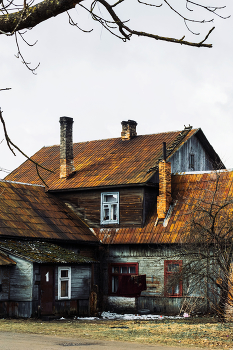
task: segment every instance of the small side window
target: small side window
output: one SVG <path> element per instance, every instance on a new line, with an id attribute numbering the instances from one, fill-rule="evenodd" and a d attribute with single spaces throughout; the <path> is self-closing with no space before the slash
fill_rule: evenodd
<path id="1" fill-rule="evenodd" d="M 71 297 L 71 267 L 58 267 L 58 299 L 70 299 Z"/>
<path id="2" fill-rule="evenodd" d="M 192 152 L 189 156 L 189 169 L 194 170 L 195 170 L 195 157 L 193 153 Z"/>
<path id="3" fill-rule="evenodd" d="M 101 196 L 101 224 L 119 223 L 119 194 L 118 192 L 114 192 L 112 193 L 102 193 Z"/>

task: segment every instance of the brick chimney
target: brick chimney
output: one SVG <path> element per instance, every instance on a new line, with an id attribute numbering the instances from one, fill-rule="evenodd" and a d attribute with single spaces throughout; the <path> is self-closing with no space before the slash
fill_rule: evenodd
<path id="1" fill-rule="evenodd" d="M 122 127 L 121 138 L 123 140 L 129 140 L 136 136 L 137 136 L 136 128 L 137 124 L 137 122 L 132 120 L 127 120 L 129 121 L 122 121 L 121 123 Z"/>
<path id="2" fill-rule="evenodd" d="M 72 132 L 73 122 L 73 118 L 65 117 L 61 117 L 60 120 L 60 178 L 67 178 L 71 173 L 75 171 L 75 169 L 73 163 L 73 137 Z"/>
<path id="3" fill-rule="evenodd" d="M 171 164 L 170 162 L 166 162 L 166 145 L 164 142 L 163 147 L 163 159 L 159 164 L 159 195 L 157 199 L 157 209 L 158 219 L 165 219 L 167 213 L 170 206 L 172 200 L 171 193 Z"/>

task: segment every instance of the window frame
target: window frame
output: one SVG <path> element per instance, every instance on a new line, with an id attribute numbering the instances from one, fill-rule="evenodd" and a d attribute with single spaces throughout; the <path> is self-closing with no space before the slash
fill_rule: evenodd
<path id="1" fill-rule="evenodd" d="M 71 267 L 61 266 L 59 266 L 58 269 L 58 300 L 66 300 L 71 299 Z M 61 296 L 61 282 L 64 281 L 68 281 L 68 296 L 64 296 L 66 297 Z M 63 270 L 67 270 L 68 272 L 68 276 L 66 277 L 61 277 L 61 271 Z"/>
<path id="2" fill-rule="evenodd" d="M 195 168 L 195 154 L 194 153 L 190 153 L 189 156 L 189 169 L 193 170 L 194 172 Z"/>
<path id="3" fill-rule="evenodd" d="M 173 275 L 173 272 L 169 272 L 168 270 L 168 266 L 171 264 L 179 264 L 179 268 L 181 272 L 182 270 L 182 265 L 183 261 L 181 260 L 165 260 L 164 263 L 164 295 L 167 297 L 182 297 L 183 293 L 183 282 L 182 277 L 178 283 L 179 288 L 179 292 L 177 293 L 176 294 L 173 285 L 172 288 L 172 293 L 170 293 L 168 292 L 166 287 L 168 282 L 168 278 Z"/>
<path id="4" fill-rule="evenodd" d="M 101 218 L 100 222 L 102 225 L 115 224 L 119 224 L 119 192 L 102 192 L 101 195 Z M 111 211 L 111 206 L 114 205 L 112 204 L 117 205 L 116 214 L 117 219 L 116 220 L 108 219 L 110 220 L 105 220 L 104 217 L 104 205 L 108 205 L 109 207 L 109 211 Z M 103 197 L 107 195 L 117 195 L 117 202 L 105 202 Z"/>
<path id="5" fill-rule="evenodd" d="M 117 290 L 116 292 L 112 292 L 112 277 L 116 276 L 120 277 L 118 283 L 119 286 L 121 280 L 121 276 L 126 275 L 138 275 L 138 264 L 137 262 L 133 262 L 131 263 L 110 263 L 109 266 L 109 295 L 113 296 L 115 295 L 116 297 L 117 293 Z M 129 267 L 135 267 L 135 273 L 113 273 L 112 270 L 113 267 L 127 267 L 127 271 Z M 124 296 L 123 294 L 122 296 Z"/>

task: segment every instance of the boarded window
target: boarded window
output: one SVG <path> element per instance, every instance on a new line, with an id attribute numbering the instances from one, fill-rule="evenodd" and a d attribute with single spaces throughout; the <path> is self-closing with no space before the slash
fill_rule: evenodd
<path id="1" fill-rule="evenodd" d="M 71 267 L 58 267 L 58 299 L 70 299 L 71 297 Z"/>
<path id="2" fill-rule="evenodd" d="M 165 261 L 164 262 L 164 282 L 165 296 L 174 297 L 178 297 L 182 296 L 182 275 L 181 277 L 182 269 L 182 260 L 167 260 Z"/>

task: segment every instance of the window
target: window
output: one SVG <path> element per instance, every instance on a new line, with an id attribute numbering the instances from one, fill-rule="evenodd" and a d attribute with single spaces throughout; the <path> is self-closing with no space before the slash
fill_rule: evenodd
<path id="1" fill-rule="evenodd" d="M 181 277 L 182 265 L 182 260 L 166 260 L 168 261 L 164 261 L 164 280 L 165 292 L 165 296 L 174 297 L 178 297 L 182 296 L 182 281 Z"/>
<path id="2" fill-rule="evenodd" d="M 189 167 L 191 170 L 195 170 L 195 159 L 194 154 L 190 154 L 189 157 Z"/>
<path id="3" fill-rule="evenodd" d="M 71 267 L 58 267 L 58 299 L 70 299 L 71 297 Z"/>
<path id="4" fill-rule="evenodd" d="M 102 193 L 101 196 L 101 224 L 119 223 L 119 194 L 120 193 L 117 192 L 113 193 Z"/>
<path id="5" fill-rule="evenodd" d="M 118 264 L 110 264 L 109 267 L 109 294 L 113 295 L 117 295 L 128 296 L 125 294 L 129 294 L 126 290 L 122 290 L 122 283 L 126 282 L 127 276 L 129 277 L 132 275 L 138 275 L 138 263 L 122 263 Z"/>

